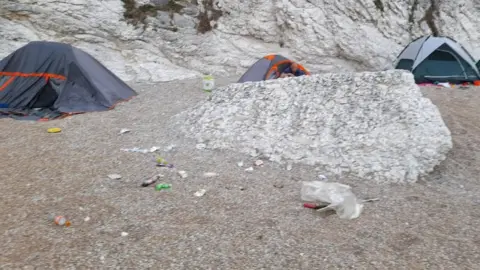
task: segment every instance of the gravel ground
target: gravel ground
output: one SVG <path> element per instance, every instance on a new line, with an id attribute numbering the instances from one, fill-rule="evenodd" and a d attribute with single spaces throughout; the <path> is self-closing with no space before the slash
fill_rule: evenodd
<path id="1" fill-rule="evenodd" d="M 1 183 L 0 200 L 0 269 L 108 269 L 349 269 L 476 269 L 480 262 L 480 216 L 479 203 L 480 185 L 478 181 L 480 158 L 480 91 L 473 89 L 426 88 L 422 90 L 439 108 L 453 134 L 454 146 L 447 159 L 430 175 L 414 184 L 404 185 L 393 184 L 380 186 L 357 179 L 330 179 L 351 185 L 358 197 L 380 197 L 380 201 L 366 204 L 363 214 L 357 220 L 342 220 L 334 215 L 323 215 L 302 207 L 299 194 L 301 180 L 315 180 L 321 172 L 307 166 L 294 166 L 291 172 L 269 162 L 249 174 L 236 165 L 242 159 L 247 166 L 255 161 L 251 157 L 227 151 L 197 150 L 194 143 L 168 126 L 169 118 L 206 97 L 200 89 L 200 80 L 134 86 L 141 95 L 109 112 L 85 114 L 45 123 L 0 119 Z M 190 175 L 183 179 L 173 170 L 154 167 L 154 154 L 122 152 L 120 148 L 160 146 L 159 155 L 174 163 L 177 170 L 185 170 Z M 140 188 L 141 180 L 158 173 L 164 173 L 163 181 L 174 185 L 170 191 L 155 191 L 152 187 Z M 53 225 L 48 219 L 49 214 L 61 214 L 71 219 L 73 225 L 67 228 Z M 56 135 L 46 133 L 48 127 L 59 127 L 64 130 Z M 207 190 L 204 197 L 196 197 L 193 193 L 202 188 Z M 111 180 L 106 175 L 115 173 L 123 176 L 118 180 Z M 202 175 L 206 172 L 217 172 L 217 177 L 207 178 Z M 119 135 L 120 128 L 132 129 L 130 133 Z M 171 145 L 177 145 L 170 151 L 163 151 Z M 225 84 L 230 79 L 222 79 L 219 84 Z"/>

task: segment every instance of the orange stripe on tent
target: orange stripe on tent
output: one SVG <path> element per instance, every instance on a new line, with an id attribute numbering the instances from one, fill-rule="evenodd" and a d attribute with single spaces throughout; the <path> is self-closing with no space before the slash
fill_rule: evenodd
<path id="1" fill-rule="evenodd" d="M 265 77 L 265 78 L 269 78 L 272 73 L 274 72 L 278 72 L 278 66 L 284 64 L 289 63 L 293 63 L 294 61 L 286 59 L 287 60 L 283 60 L 276 63 L 272 67 L 267 73 Z M 297 63 L 297 65 L 300 70 L 304 71 L 306 75 L 310 75 L 310 72 L 305 69 L 302 65 Z"/>
<path id="2" fill-rule="evenodd" d="M 12 81 L 13 83 L 13 80 L 17 77 L 12 77 L 8 79 L 4 84 L 0 86 L 0 92 L 4 90 Z"/>
<path id="3" fill-rule="evenodd" d="M 57 74 L 45 73 L 31 73 L 13 72 L 0 72 L 0 76 L 4 76 L 23 77 L 43 77 L 47 79 L 50 78 L 64 80 L 66 80 L 66 77 L 62 75 Z"/>
<path id="4" fill-rule="evenodd" d="M 276 55 L 274 54 L 270 54 L 272 55 L 268 55 L 264 56 L 264 58 L 271 61 L 274 60 L 274 59 Z"/>

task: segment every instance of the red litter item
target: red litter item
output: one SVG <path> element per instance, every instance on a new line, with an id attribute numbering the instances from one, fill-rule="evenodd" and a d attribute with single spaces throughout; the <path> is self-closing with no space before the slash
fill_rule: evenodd
<path id="1" fill-rule="evenodd" d="M 304 205 L 303 205 L 305 208 L 316 209 L 320 208 L 317 204 L 313 203 L 304 203 Z"/>

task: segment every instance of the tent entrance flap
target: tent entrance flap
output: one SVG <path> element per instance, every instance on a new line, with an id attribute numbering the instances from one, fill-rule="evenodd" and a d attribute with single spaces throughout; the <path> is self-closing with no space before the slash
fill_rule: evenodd
<path id="1" fill-rule="evenodd" d="M 446 78 L 450 77 L 455 78 L 466 78 L 465 70 L 455 55 L 447 51 L 437 50 L 425 59 L 415 70 L 415 77 L 421 78 L 426 76 L 429 77 L 441 77 Z"/>
<path id="2" fill-rule="evenodd" d="M 52 109 L 54 106 L 54 104 L 58 97 L 58 93 L 56 91 L 52 86 L 50 82 L 49 82 L 45 84 L 45 85 L 38 93 L 33 99 L 30 106 L 28 107 L 35 108 L 47 108 Z"/>

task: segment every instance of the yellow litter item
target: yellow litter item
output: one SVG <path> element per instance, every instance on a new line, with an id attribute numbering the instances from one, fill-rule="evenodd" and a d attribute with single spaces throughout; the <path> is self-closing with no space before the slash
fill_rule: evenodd
<path id="1" fill-rule="evenodd" d="M 50 128 L 46 131 L 49 133 L 56 133 L 61 132 L 61 129 L 59 128 Z"/>

